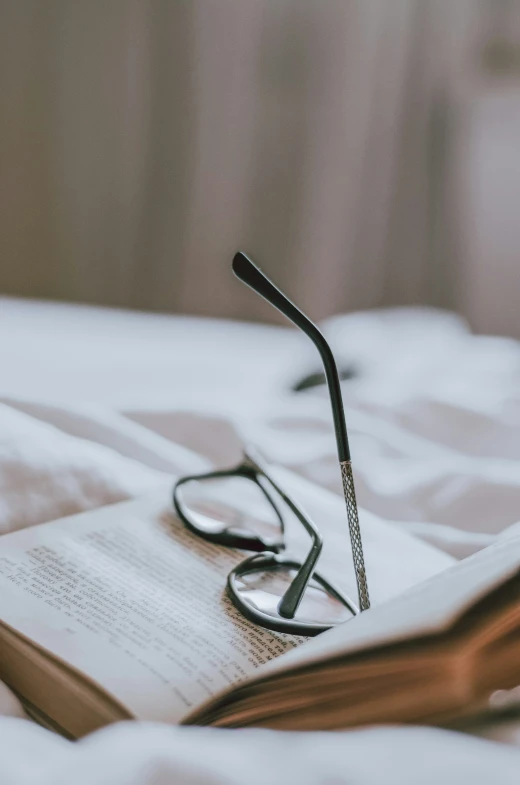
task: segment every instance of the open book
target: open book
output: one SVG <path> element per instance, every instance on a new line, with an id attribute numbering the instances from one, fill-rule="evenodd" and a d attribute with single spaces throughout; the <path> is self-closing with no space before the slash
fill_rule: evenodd
<path id="1" fill-rule="evenodd" d="M 72 738 L 117 720 L 128 718 L 228 726 L 259 725 L 280 728 L 337 728 L 380 721 L 434 720 L 454 716 L 486 697 L 494 689 L 515 685 L 520 678 L 520 540 L 507 541 L 461 563 L 389 525 L 362 513 L 361 520 L 373 609 L 312 640 L 271 632 L 248 623 L 231 604 L 225 593 L 226 575 L 245 554 L 207 543 L 184 529 L 166 497 L 123 503 L 10 534 L 0 539 L 0 677 L 17 692 L 31 715 Z M 326 543 L 319 570 L 353 595 L 354 585 L 343 500 L 284 471 L 278 478 L 320 524 Z"/>

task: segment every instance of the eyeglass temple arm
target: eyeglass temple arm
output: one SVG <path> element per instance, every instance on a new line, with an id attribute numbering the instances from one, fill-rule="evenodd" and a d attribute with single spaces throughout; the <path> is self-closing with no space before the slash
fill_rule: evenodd
<path id="1" fill-rule="evenodd" d="M 263 297 L 303 331 L 312 340 L 319 352 L 323 363 L 330 394 L 334 426 L 336 436 L 338 455 L 340 462 L 350 461 L 350 453 L 339 379 L 336 363 L 329 345 L 316 325 L 274 285 L 256 265 L 242 252 L 238 252 L 233 259 L 232 267 L 236 276 Z"/>
<path id="2" fill-rule="evenodd" d="M 339 461 L 341 468 L 343 488 L 347 509 L 347 513 L 358 592 L 360 611 L 367 610 L 370 606 L 363 550 L 352 471 L 350 454 L 339 377 L 335 361 L 329 345 L 315 324 L 292 303 L 265 275 L 243 252 L 238 252 L 233 259 L 232 268 L 237 277 L 262 296 L 308 335 L 317 348 L 322 359 L 330 395 Z"/>

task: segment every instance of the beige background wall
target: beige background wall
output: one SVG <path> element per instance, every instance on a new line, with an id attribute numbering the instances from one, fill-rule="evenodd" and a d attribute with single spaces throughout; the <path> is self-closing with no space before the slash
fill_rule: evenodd
<path id="1" fill-rule="evenodd" d="M 475 148 L 459 143 L 463 119 L 474 132 L 484 48 L 514 28 L 512 4 L 477 0 L 195 0 L 77 0 L 0 0 L 0 291 L 153 309 L 271 319 L 273 314 L 234 283 L 227 268 L 237 246 L 246 249 L 317 318 L 341 310 L 399 303 L 423 302 L 462 309 L 484 330 L 489 320 L 467 286 L 469 246 L 475 257 L 473 224 L 487 214 L 485 204 L 472 205 Z M 494 255 L 495 222 L 486 237 L 477 267 Z M 500 329 L 520 332 L 520 323 Z M 517 193 L 514 181 L 506 194 Z"/>

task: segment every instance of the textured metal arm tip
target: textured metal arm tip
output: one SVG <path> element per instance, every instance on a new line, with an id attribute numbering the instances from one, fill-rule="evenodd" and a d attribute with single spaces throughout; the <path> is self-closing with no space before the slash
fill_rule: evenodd
<path id="1" fill-rule="evenodd" d="M 344 461 L 340 463 L 341 468 L 343 488 L 346 504 L 348 521 L 357 586 L 359 601 L 359 606 L 361 611 L 367 610 L 370 606 L 362 542 L 360 529 L 351 462 L 349 461 Z"/>

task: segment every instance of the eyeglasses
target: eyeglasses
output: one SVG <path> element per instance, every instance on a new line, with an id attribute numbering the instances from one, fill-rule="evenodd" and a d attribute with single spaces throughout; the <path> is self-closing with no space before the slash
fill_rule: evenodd
<path id="1" fill-rule="evenodd" d="M 272 478 L 262 460 L 249 448 L 245 454 L 243 462 L 233 469 L 182 478 L 176 483 L 173 494 L 174 506 L 180 518 L 191 532 L 219 545 L 255 552 L 237 565 L 228 576 L 227 589 L 233 604 L 251 621 L 274 631 L 310 636 L 318 634 L 370 607 L 363 551 L 340 384 L 335 361 L 330 347 L 318 329 L 264 274 L 245 254 L 239 252 L 234 256 L 232 268 L 236 276 L 268 301 L 308 335 L 317 347 L 323 363 L 330 396 L 358 593 L 357 605 L 315 570 L 323 545 L 322 538 L 315 524 Z M 311 539 L 311 547 L 305 559 L 299 560 L 286 555 L 286 518 L 288 514 L 304 527 Z"/>
<path id="2" fill-rule="evenodd" d="M 228 576 L 227 588 L 233 604 L 251 621 L 273 630 L 309 636 L 318 634 L 359 612 L 356 605 L 314 570 L 323 546 L 322 538 L 314 523 L 271 477 L 262 461 L 250 448 L 245 454 L 243 462 L 233 469 L 179 479 L 174 489 L 174 505 L 179 516 L 190 531 L 216 544 L 256 552 L 236 566 Z M 285 555 L 286 514 L 289 510 L 311 537 L 311 548 L 302 563 Z"/>

